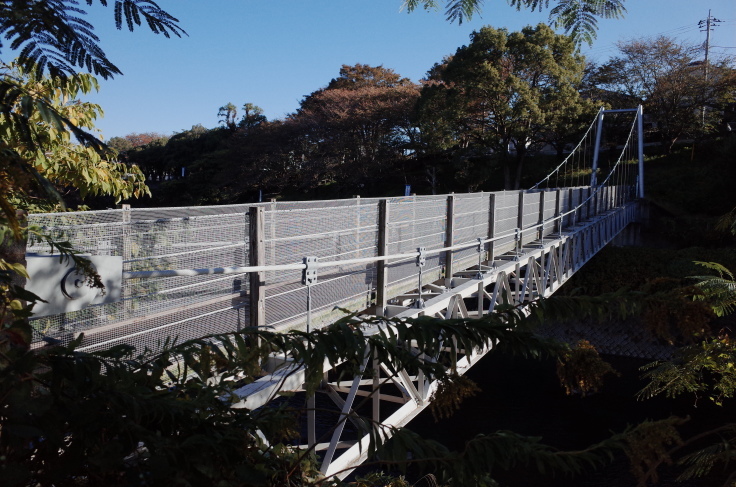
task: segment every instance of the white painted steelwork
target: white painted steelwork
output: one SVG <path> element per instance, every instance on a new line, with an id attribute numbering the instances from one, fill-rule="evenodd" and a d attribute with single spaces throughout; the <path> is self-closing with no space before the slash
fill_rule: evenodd
<path id="1" fill-rule="evenodd" d="M 642 128 L 640 108 L 626 145 L 607 176 L 598 178 L 591 171 L 589 184 L 522 191 L 326 201 L 278 202 L 218 207 L 139 209 L 32 215 L 29 223 L 70 241 L 77 249 L 95 255 L 119 256 L 123 263 L 122 300 L 31 321 L 38 341 L 47 337 L 64 342 L 84 331 L 85 337 L 79 350 L 91 350 L 122 343 L 155 350 L 166 338 L 188 339 L 255 326 L 281 331 L 324 327 L 345 314 L 337 308 L 399 319 L 424 316 L 476 318 L 493 311 L 499 302 L 523 303 L 552 293 L 638 215 L 637 196 L 643 195 L 641 132 L 638 141 L 638 171 L 631 171 L 634 127 Z M 369 437 L 346 438 L 345 421 L 361 424 L 353 408 L 357 397 L 371 397 L 371 420 L 386 427 L 401 427 L 426 408 L 437 385 L 431 378 L 404 371 L 394 374 L 370 356 L 365 356 L 363 373 L 346 384 L 324 381 L 322 389 L 340 409 L 328 442 L 318 443 L 314 412 L 308 413 L 308 434 L 304 447 L 322 452 L 321 473 L 343 477 L 366 458 Z M 305 372 L 288 357 L 272 357 L 267 376 L 237 391 L 240 407 L 253 409 L 264 405 L 282 391 L 302 390 Z M 552 175 L 575 174 L 592 167 L 580 144 L 543 182 L 549 185 Z M 457 373 L 465 373 L 488 349 L 465 351 L 457 359 Z M 385 413 L 388 404 L 401 404 L 393 413 Z M 384 333 L 386 324 L 375 326 L 374 333 Z M 341 364 L 325 364 L 327 370 Z M 315 398 L 308 398 L 311 411 Z"/>

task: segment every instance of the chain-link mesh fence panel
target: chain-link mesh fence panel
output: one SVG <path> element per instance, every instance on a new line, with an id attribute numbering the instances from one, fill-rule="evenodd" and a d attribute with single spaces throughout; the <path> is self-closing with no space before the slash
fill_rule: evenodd
<path id="1" fill-rule="evenodd" d="M 542 193 L 535 192 L 525 193 L 523 199 L 522 229 L 526 230 L 538 224 L 540 219 L 540 204 Z M 523 232 L 522 237 L 522 245 L 526 245 L 538 239 L 538 229 Z"/>
<path id="2" fill-rule="evenodd" d="M 490 221 L 490 210 L 489 206 L 490 198 L 488 193 L 455 195 L 453 238 L 452 245 L 471 244 L 476 242 L 478 238 L 488 239 Z M 466 249 L 454 251 L 453 256 L 454 269 L 463 269 L 478 264 L 478 252 L 475 246 Z"/>
<path id="3" fill-rule="evenodd" d="M 203 275 L 183 277 L 124 280 L 122 284 L 122 301 L 95 306 L 78 311 L 39 318 L 31 321 L 38 340 L 42 337 L 66 343 L 82 332 L 86 335 L 80 347 L 87 349 L 126 343 L 136 346 L 137 350 L 156 349 L 169 338 L 181 341 L 213 333 L 230 331 L 248 325 L 248 276 L 240 275 Z M 205 268 L 248 265 L 248 219 L 246 206 L 236 206 L 126 210 L 29 215 L 29 224 L 37 226 L 56 239 L 70 241 L 76 250 L 91 255 L 109 255 L 123 257 L 123 271 Z M 45 245 L 36 243 L 27 248 L 30 253 L 48 251 Z"/>
<path id="4" fill-rule="evenodd" d="M 387 228 L 387 246 L 389 255 L 416 252 L 418 248 L 423 247 L 428 251 L 445 247 L 447 216 L 447 196 L 442 196 L 392 198 L 388 200 L 390 216 Z M 416 288 L 418 281 L 418 269 L 416 258 L 389 260 L 386 265 L 389 295 L 396 295 Z M 445 257 L 444 253 L 428 255 L 422 272 L 425 284 L 441 277 L 445 263 Z"/>
<path id="5" fill-rule="evenodd" d="M 266 265 L 298 263 L 302 257 L 311 256 L 316 257 L 321 261 L 336 261 L 377 256 L 378 222 L 378 201 L 357 199 L 325 202 L 328 206 L 319 206 L 312 202 L 296 202 L 277 206 L 277 210 L 265 212 L 265 243 Z M 340 308 L 349 311 L 358 311 L 368 307 L 376 281 L 376 263 L 352 264 L 320 269 L 317 281 L 312 287 L 312 328 L 320 328 L 346 313 L 335 309 Z M 306 326 L 307 292 L 302 283 L 302 270 L 292 271 L 270 271 L 266 273 L 266 325 L 279 329 L 302 329 Z M 301 205 L 295 203 L 311 203 Z"/>
<path id="6" fill-rule="evenodd" d="M 182 269 L 205 269 L 250 265 L 250 207 L 263 208 L 263 256 L 266 265 L 301 263 L 304 257 L 318 257 L 320 263 L 378 256 L 380 198 L 354 198 L 345 200 L 282 202 L 204 207 L 139 209 L 31 215 L 28 222 L 59 240 L 69 240 L 78 251 L 93 255 L 122 257 L 124 272 Z M 158 348 L 167 340 L 185 340 L 209 334 L 238 330 L 250 325 L 250 279 L 247 273 L 124 279 L 121 301 L 93 306 L 78 311 L 32 319 L 37 341 L 44 337 L 67 343 L 80 333 L 85 333 L 82 349 L 100 348 L 121 343 L 133 344 L 138 350 Z M 441 249 L 448 245 L 470 244 L 487 237 L 492 226 L 494 236 L 507 235 L 493 243 L 495 257 L 516 250 L 515 232 L 521 212 L 522 228 L 537 226 L 541 215 L 545 220 L 555 217 L 558 193 L 554 190 L 523 194 L 524 207 L 519 210 L 519 191 L 490 193 L 454 195 L 452 240 L 448 242 L 448 195 L 387 198 L 386 246 L 388 255 L 414 253 L 422 246 L 428 251 Z M 321 267 L 311 291 L 313 329 L 323 326 L 348 313 L 370 307 L 378 285 L 376 262 Z M 304 328 L 307 320 L 307 288 L 302 283 L 302 270 L 264 272 L 265 325 L 279 329 Z M 389 260 L 386 264 L 386 286 L 389 298 L 417 288 L 419 270 L 416 257 Z M 446 270 L 445 251 L 427 255 L 422 278 L 425 284 L 441 278 Z M 590 188 L 561 189 L 559 207 L 563 213 L 583 203 Z M 453 252 L 453 268 L 458 272 L 479 262 L 475 246 Z M 39 253 L 48 251 L 46 244 L 30 243 L 27 251 Z M 534 242 L 539 232 L 525 232 L 523 244 Z M 586 204 L 574 218 L 577 222 L 588 217 Z M 615 200 L 618 190 L 613 189 L 602 197 Z M 545 226 L 545 234 L 552 233 L 554 225 Z M 567 226 L 574 220 L 569 215 L 562 224 Z"/>
<path id="7" fill-rule="evenodd" d="M 546 237 L 554 233 L 557 227 L 557 222 L 553 220 L 557 213 L 557 204 L 558 192 L 554 190 L 549 191 L 542 192 L 543 204 L 543 217 L 544 225 L 541 231 L 542 236 Z"/>
<path id="8" fill-rule="evenodd" d="M 516 242 L 514 232 L 518 224 L 519 202 L 519 192 L 499 192 L 495 194 L 495 217 L 494 236 L 508 235 L 495 241 L 494 248 L 494 252 L 496 256 L 515 250 Z"/>

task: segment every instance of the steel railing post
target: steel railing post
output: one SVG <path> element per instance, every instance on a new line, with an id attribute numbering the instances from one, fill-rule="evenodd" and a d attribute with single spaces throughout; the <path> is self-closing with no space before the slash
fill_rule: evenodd
<path id="1" fill-rule="evenodd" d="M 376 306 L 376 316 L 386 316 L 388 300 L 388 266 L 386 260 L 379 260 L 377 263 Z M 384 256 L 388 255 L 388 243 L 389 208 L 390 208 L 388 199 L 381 199 L 378 204 L 379 217 L 378 226 L 377 250 L 378 256 Z"/>
<path id="2" fill-rule="evenodd" d="M 249 207 L 249 264 L 252 266 L 265 266 L 265 252 L 264 207 Z M 249 273 L 250 311 L 250 326 L 259 327 L 265 326 L 265 272 L 259 271 Z"/>
<path id="3" fill-rule="evenodd" d="M 488 237 L 489 239 L 493 239 L 495 236 L 496 224 L 495 225 L 496 207 L 496 193 L 491 193 L 489 197 L 489 214 Z M 487 260 L 491 267 L 495 267 L 495 241 L 490 241 L 488 247 L 488 255 Z"/>
<path id="4" fill-rule="evenodd" d="M 565 211 L 572 210 L 576 207 L 575 198 L 575 189 L 571 188 L 569 190 L 569 209 Z M 573 211 L 568 217 L 568 226 L 572 227 L 576 224 L 576 219 L 577 211 Z"/>
<path id="5" fill-rule="evenodd" d="M 602 130 L 604 115 L 602 108 L 598 115 L 598 120 L 596 133 L 596 137 L 593 156 L 591 177 L 590 184 L 591 187 L 595 187 L 597 183 L 597 172 L 599 155 L 601 138 L 602 134 Z"/>
<path id="6" fill-rule="evenodd" d="M 516 231 L 515 234 L 516 242 L 515 251 L 517 260 L 520 253 L 521 253 L 522 243 L 523 234 L 522 233 L 523 228 L 524 212 L 525 193 L 522 189 L 519 192 L 518 206 Z"/>
<path id="7" fill-rule="evenodd" d="M 422 280 L 423 268 L 426 263 L 426 254 L 425 256 L 426 248 L 424 247 L 420 247 L 416 249 L 418 253 L 416 260 L 416 264 L 418 268 L 418 298 L 415 304 L 416 308 L 424 308 L 424 301 L 422 295 L 422 288 L 423 284 Z"/>
<path id="8" fill-rule="evenodd" d="M 542 191 L 538 193 L 540 197 L 539 200 L 538 223 L 541 225 L 538 230 L 538 239 L 541 241 L 544 237 L 544 216 L 545 206 L 546 192 Z"/>
<path id="9" fill-rule="evenodd" d="M 555 215 L 555 230 L 554 230 L 557 234 L 561 234 L 562 230 L 562 219 L 560 216 L 562 212 L 562 207 L 561 209 L 562 201 L 561 190 L 556 188 L 555 212 L 554 217 Z"/>
<path id="10" fill-rule="evenodd" d="M 122 214 L 122 251 L 121 253 L 124 261 L 132 258 L 131 231 L 131 204 L 121 204 Z M 122 285 L 122 296 L 124 304 L 124 309 L 126 316 L 133 310 L 133 300 L 131 300 L 131 288 L 127 285 Z M 66 321 L 66 314 L 62 315 L 62 320 Z"/>
<path id="11" fill-rule="evenodd" d="M 451 247 L 454 243 L 454 221 L 455 195 L 450 193 L 447 198 L 446 222 L 445 243 L 445 247 Z M 453 253 L 452 249 L 445 252 L 445 285 L 447 288 L 451 288 L 452 279 L 454 272 Z"/>

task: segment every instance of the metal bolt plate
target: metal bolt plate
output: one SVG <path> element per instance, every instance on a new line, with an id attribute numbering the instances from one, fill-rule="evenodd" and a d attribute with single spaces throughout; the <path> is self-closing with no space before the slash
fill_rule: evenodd
<path id="1" fill-rule="evenodd" d="M 307 266 L 303 271 L 302 280 L 302 284 L 309 286 L 314 285 L 317 281 L 317 267 L 318 257 L 311 256 L 309 257 L 303 257 L 303 263 Z"/>

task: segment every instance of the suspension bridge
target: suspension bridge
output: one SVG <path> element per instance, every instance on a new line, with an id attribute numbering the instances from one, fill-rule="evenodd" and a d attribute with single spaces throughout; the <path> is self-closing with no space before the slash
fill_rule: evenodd
<path id="1" fill-rule="evenodd" d="M 278 331 L 321 329 L 345 315 L 345 311 L 398 319 L 426 316 L 478 319 L 502 302 L 519 303 L 550 295 L 638 216 L 638 200 L 644 196 L 642 108 L 630 110 L 601 110 L 582 139 L 547 177 L 529 190 L 404 197 L 265 203 L 211 207 L 122 209 L 99 211 L 30 215 L 28 223 L 66 241 L 91 258 L 106 286 L 105 294 L 86 286 L 78 270 L 48 254 L 40 243 L 28 247 L 29 289 L 49 302 L 38 305 L 32 323 L 37 347 L 49 340 L 65 343 L 85 334 L 78 350 L 94 351 L 120 344 L 134 345 L 137 350 L 155 350 L 169 337 L 179 341 L 256 326 Z M 371 421 L 387 426 L 403 426 L 427 407 L 437 384 L 430 378 L 404 371 L 393 375 L 378 362 L 366 356 L 363 371 L 348 384 L 326 380 L 321 387 L 338 410 L 327 438 L 319 436 L 313 397 L 309 399 L 305 446 L 319 453 L 322 475 L 343 477 L 367 458 L 369 438 L 345 430 L 357 397 L 371 397 Z M 236 406 L 255 410 L 275 398 L 280 391 L 301 391 L 305 373 L 287 357 L 274 357 L 266 368 L 269 374 L 237 391 L 240 401 Z M 631 116 L 625 143 L 607 151 L 611 163 L 600 165 L 606 118 L 616 113 Z M 488 352 L 490 348 L 465 352 L 457 357 L 457 372 L 463 374 Z"/>

